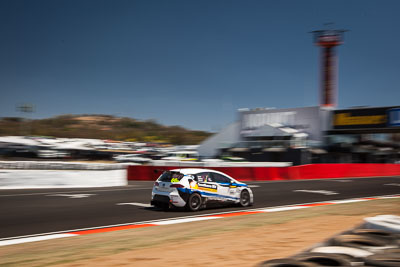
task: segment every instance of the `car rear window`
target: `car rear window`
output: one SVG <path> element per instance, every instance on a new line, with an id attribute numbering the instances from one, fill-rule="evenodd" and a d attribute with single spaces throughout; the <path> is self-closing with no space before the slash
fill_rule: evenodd
<path id="1" fill-rule="evenodd" d="M 184 176 L 184 174 L 177 172 L 176 172 L 167 171 L 163 173 L 158 180 L 164 182 L 171 182 L 171 181 L 173 178 L 175 182 L 177 180 L 180 181 Z"/>

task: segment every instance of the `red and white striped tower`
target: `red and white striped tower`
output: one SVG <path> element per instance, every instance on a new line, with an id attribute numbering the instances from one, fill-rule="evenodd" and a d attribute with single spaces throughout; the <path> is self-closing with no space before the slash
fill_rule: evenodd
<path id="1" fill-rule="evenodd" d="M 347 30 L 318 30 L 312 32 L 314 35 L 314 43 L 322 48 L 321 51 L 321 78 L 320 101 L 320 106 L 323 107 L 335 108 L 337 105 L 337 58 L 336 54 L 335 47 L 343 43 L 343 33 Z"/>

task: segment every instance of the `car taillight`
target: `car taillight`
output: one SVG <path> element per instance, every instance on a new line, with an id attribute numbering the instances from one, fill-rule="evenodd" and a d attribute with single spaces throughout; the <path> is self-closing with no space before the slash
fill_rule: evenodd
<path id="1" fill-rule="evenodd" d="M 177 188 L 183 188 L 184 186 L 180 184 L 171 184 L 170 187 Z"/>
<path id="2" fill-rule="evenodd" d="M 154 184 L 154 186 L 159 186 L 159 183 L 156 181 Z"/>

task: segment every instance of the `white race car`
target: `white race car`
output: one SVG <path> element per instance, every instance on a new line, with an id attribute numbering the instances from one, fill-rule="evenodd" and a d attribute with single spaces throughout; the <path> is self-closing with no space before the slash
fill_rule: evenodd
<path id="1" fill-rule="evenodd" d="M 207 203 L 214 202 L 236 203 L 244 207 L 249 206 L 253 204 L 253 195 L 252 191 L 246 184 L 242 183 L 223 173 L 214 170 L 206 169 L 198 169 L 189 168 L 185 169 L 177 169 L 169 171 L 165 171 L 155 182 L 152 191 L 151 204 L 156 207 L 167 209 L 171 207 L 185 207 L 191 211 L 196 211 L 206 206 Z"/>

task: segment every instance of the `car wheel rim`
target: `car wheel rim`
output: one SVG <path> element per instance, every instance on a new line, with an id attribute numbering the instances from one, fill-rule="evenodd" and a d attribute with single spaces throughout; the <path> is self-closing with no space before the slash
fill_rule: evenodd
<path id="1" fill-rule="evenodd" d="M 191 201 L 191 205 L 193 208 L 197 208 L 198 207 L 200 202 L 198 197 L 193 197 Z"/>
<path id="2" fill-rule="evenodd" d="M 242 195 L 242 197 L 241 201 L 243 205 L 245 205 L 249 203 L 249 194 L 246 192 L 245 191 Z"/>

